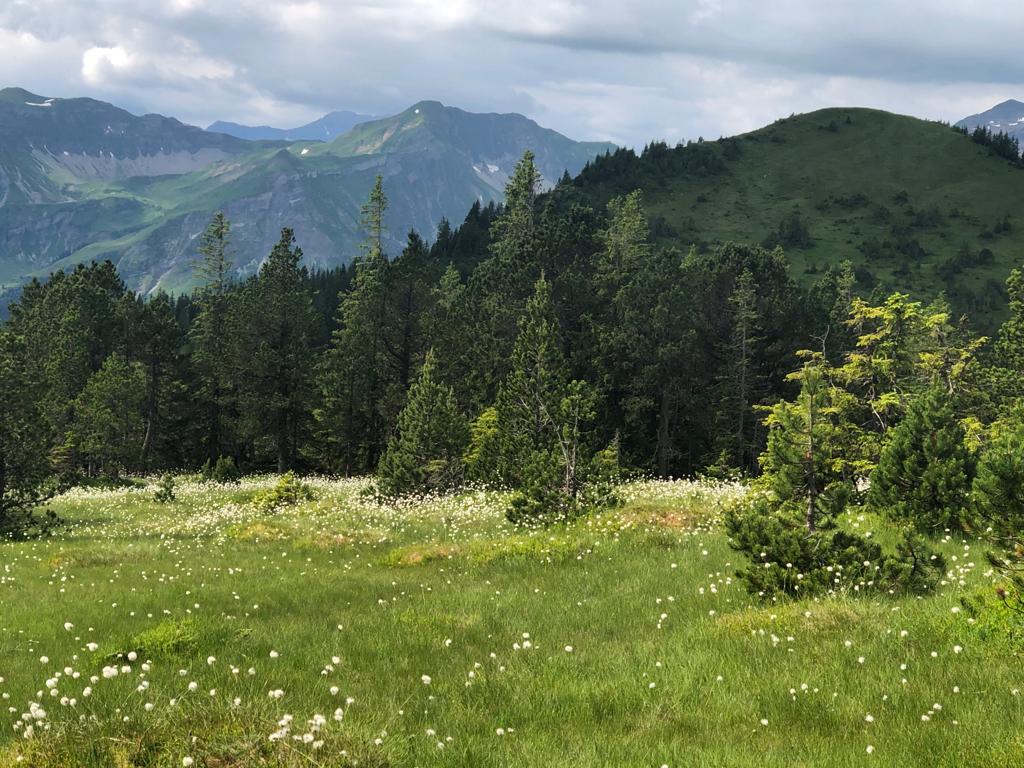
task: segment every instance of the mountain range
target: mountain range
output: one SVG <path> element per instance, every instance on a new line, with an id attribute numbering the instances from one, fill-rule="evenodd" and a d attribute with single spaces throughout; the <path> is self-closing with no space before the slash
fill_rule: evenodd
<path id="1" fill-rule="evenodd" d="M 213 132 L 222 133 L 248 140 L 315 141 L 330 141 L 359 124 L 377 119 L 375 116 L 365 115 L 347 111 L 333 111 L 318 119 L 299 127 L 288 129 L 283 129 L 267 126 L 249 126 L 231 122 L 217 121 L 209 125 L 206 130 Z"/>
<path id="2" fill-rule="evenodd" d="M 961 119 L 956 126 L 972 130 L 979 126 L 985 126 L 994 133 L 1006 133 L 1017 138 L 1024 145 L 1024 102 L 1011 99 L 999 104 L 986 111 Z"/>
<path id="3" fill-rule="evenodd" d="M 200 129 L 160 115 L 136 116 L 104 102 L 87 99 L 54 99 L 11 87 L 0 92 L 0 288 L 92 259 L 111 258 L 130 286 L 144 292 L 159 287 L 173 292 L 190 288 L 197 239 L 214 211 L 223 210 L 232 222 L 236 265 L 242 275 L 255 271 L 286 225 L 293 228 L 310 266 L 332 266 L 352 260 L 363 238 L 359 209 L 379 173 L 392 203 L 386 219 L 391 250 L 399 250 L 412 227 L 429 238 L 443 217 L 459 223 L 474 202 L 501 201 L 508 175 L 525 150 L 533 150 L 547 186 L 567 172 L 574 174 L 597 155 L 615 148 L 612 144 L 575 142 L 518 114 L 473 114 L 432 101 L 423 101 L 392 117 L 361 123 L 331 141 L 254 141 Z"/>
<path id="4" fill-rule="evenodd" d="M 18 89 L 0 90 L 0 288 L 90 259 L 111 258 L 132 288 L 188 290 L 197 239 L 214 210 L 224 210 L 233 223 L 235 262 L 241 275 L 253 273 L 276 241 L 282 226 L 291 226 L 311 266 L 330 266 L 350 261 L 363 238 L 359 209 L 379 172 L 390 199 L 388 248 L 396 253 L 411 227 L 429 238 L 443 217 L 458 224 L 474 201 L 500 201 L 510 171 L 525 149 L 533 150 L 548 188 L 567 171 L 577 178 L 558 192 L 600 209 L 614 196 L 642 189 L 656 239 L 667 245 L 708 249 L 729 240 L 783 245 L 796 276 L 809 282 L 835 263 L 852 262 L 862 291 L 900 289 L 923 297 L 946 293 L 956 309 L 982 315 L 1003 304 L 1002 283 L 1024 249 L 1024 221 L 1019 220 L 1024 190 L 1024 169 L 945 125 L 871 109 L 830 109 L 794 116 L 738 137 L 671 147 L 655 141 L 640 154 L 603 143 L 576 142 L 516 114 L 474 114 L 427 100 L 393 116 L 359 123 L 329 141 L 251 140 L 204 130 L 158 115 L 137 116 L 92 99 L 50 99 Z M 971 119 L 1005 131 L 1024 114 L 1024 103 L 1010 101 Z"/>

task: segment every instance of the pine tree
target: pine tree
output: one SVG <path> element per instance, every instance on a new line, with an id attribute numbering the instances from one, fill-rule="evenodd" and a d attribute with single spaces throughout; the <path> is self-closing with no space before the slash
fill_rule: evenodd
<path id="1" fill-rule="evenodd" d="M 389 496 L 450 490 L 460 485 L 463 477 L 462 455 L 469 441 L 469 429 L 466 421 L 458 409 L 452 389 L 437 381 L 434 357 L 430 351 L 408 394 L 408 400 L 398 419 L 397 432 L 392 437 L 378 467 L 379 486 L 382 493 Z"/>
<path id="2" fill-rule="evenodd" d="M 368 239 L 362 244 L 363 252 L 367 257 L 384 256 L 384 238 L 387 233 L 387 226 L 384 222 L 384 215 L 388 209 L 388 197 L 384 192 L 384 177 L 378 173 L 373 182 L 373 187 L 370 191 L 370 195 L 360 210 L 362 214 L 361 224 Z"/>
<path id="3" fill-rule="evenodd" d="M 198 311 L 189 331 L 189 339 L 192 345 L 192 360 L 198 381 L 199 408 L 203 415 L 207 459 L 214 463 L 223 453 L 233 453 L 235 449 L 235 425 L 236 393 L 232 385 L 231 364 L 231 345 L 233 340 L 229 336 L 229 320 L 232 310 L 230 236 L 230 223 L 222 212 L 218 212 L 213 217 L 203 234 L 195 269 L 196 276 L 202 283 L 197 296 Z"/>
<path id="4" fill-rule="evenodd" d="M 47 497 L 46 489 L 51 469 L 49 453 L 50 434 L 38 398 L 38 389 L 26 365 L 27 354 L 23 342 L 9 330 L 0 327 L 0 401 L 3 405 L 0 409 L 0 539 L 25 533 L 32 525 L 32 513 Z"/>
<path id="5" fill-rule="evenodd" d="M 539 274 L 537 217 L 535 208 L 540 175 L 531 152 L 527 151 L 517 164 L 505 189 L 505 206 L 490 227 L 490 257 L 473 271 L 468 283 L 466 308 L 463 315 L 469 329 L 464 335 L 469 345 L 468 355 L 474 366 L 462 386 L 475 406 L 482 408 L 493 401 L 496 386 L 509 370 L 509 356 L 517 334 L 517 320 Z"/>
<path id="6" fill-rule="evenodd" d="M 933 388 L 911 402 L 905 419 L 890 431 L 871 479 L 868 501 L 874 507 L 885 510 L 895 519 L 907 521 L 923 533 L 939 534 L 946 529 L 963 530 L 969 525 L 968 514 L 970 487 L 975 474 L 976 459 L 966 445 L 964 430 L 955 417 L 949 396 L 941 389 Z"/>
<path id="7" fill-rule="evenodd" d="M 833 528 L 835 518 L 844 510 L 850 494 L 850 483 L 841 471 L 838 456 L 845 448 L 846 442 L 842 424 L 836 423 L 829 385 L 817 360 L 812 360 L 794 377 L 801 382 L 801 391 L 795 402 L 781 402 L 774 406 L 766 422 L 770 429 L 767 447 L 760 460 L 764 473 L 762 481 L 779 503 L 801 513 L 806 531 L 811 534 L 820 528 Z"/>
<path id="8" fill-rule="evenodd" d="M 1024 413 L 1018 408 L 1009 419 L 996 425 L 996 434 L 981 455 L 973 485 L 973 500 L 979 516 L 992 530 L 993 535 L 1003 551 L 1014 551 L 1024 543 Z"/>
<path id="9" fill-rule="evenodd" d="M 764 473 L 759 482 L 763 493 L 753 493 L 745 503 L 728 511 L 725 522 L 731 546 L 747 555 L 749 563 L 737 573 L 753 594 L 774 599 L 780 595 L 809 596 L 821 593 L 887 591 L 923 592 L 931 588 L 944 568 L 944 560 L 929 549 L 928 544 L 908 530 L 892 552 L 885 552 L 877 542 L 842 529 L 836 522 L 851 498 L 852 484 L 843 469 L 850 460 L 843 455 L 851 447 L 841 410 L 834 407 L 835 390 L 825 378 L 823 357 L 815 354 L 796 377 L 801 383 L 801 391 L 795 402 L 782 402 L 773 407 L 767 420 L 770 430 L 767 449 L 761 458 Z"/>
<path id="10" fill-rule="evenodd" d="M 500 440 L 500 456 L 497 481 L 512 487 L 523 484 L 531 455 L 552 448 L 560 429 L 559 414 L 568 383 L 566 365 L 559 344 L 557 323 L 552 306 L 550 285 L 543 277 L 536 283 L 534 296 L 529 300 L 519 324 L 520 330 L 511 355 L 511 370 L 501 385 L 496 402 Z"/>
<path id="11" fill-rule="evenodd" d="M 117 477 L 122 473 L 140 468 L 143 443 L 145 439 L 145 411 L 146 389 L 145 375 L 140 364 L 127 362 L 120 355 L 112 354 L 89 380 L 81 393 L 74 402 L 74 414 L 64 448 L 76 456 L 91 474 L 97 473 Z"/>
<path id="12" fill-rule="evenodd" d="M 181 385 L 177 379 L 179 350 L 182 342 L 182 334 L 175 318 L 170 298 L 163 292 L 146 301 L 138 301 L 134 326 L 133 355 L 141 364 L 145 377 L 145 433 L 141 449 L 140 464 L 143 471 L 148 470 L 156 454 L 169 447 L 170 430 L 175 419 L 174 409 L 183 405 L 179 396 Z M 180 467 L 181 453 L 174 449 L 165 464 Z M 185 426 L 178 422 L 179 430 Z"/>
<path id="13" fill-rule="evenodd" d="M 551 300 L 551 285 L 542 277 L 536 282 L 534 294 L 527 303 L 511 358 L 511 370 L 499 389 L 496 405 L 497 419 L 495 441 L 498 483 L 516 488 L 507 515 L 513 523 L 532 525 L 568 520 L 586 511 L 583 494 L 591 459 L 587 449 L 585 429 L 594 416 L 595 397 L 590 387 L 580 381 L 568 381 L 565 362 L 559 345 L 558 328 Z"/>
<path id="14" fill-rule="evenodd" d="M 734 290 L 729 298 L 729 308 L 732 314 L 733 327 L 728 350 L 730 361 L 723 377 L 724 401 L 730 408 L 729 419 L 725 420 L 724 439 L 733 462 L 741 471 L 753 473 L 756 468 L 756 451 L 751 433 L 753 424 L 752 407 L 759 385 L 755 364 L 757 348 L 761 341 L 759 334 L 759 315 L 754 277 L 748 270 L 740 275 Z"/>
<path id="15" fill-rule="evenodd" d="M 317 319 L 313 311 L 306 270 L 301 266 L 302 250 L 296 246 L 293 231 L 285 227 L 280 239 L 254 279 L 246 285 L 239 299 L 232 330 L 238 339 L 234 363 L 243 414 L 243 431 L 255 443 L 264 443 L 275 460 L 278 471 L 284 473 L 295 466 L 299 444 L 311 406 L 313 362 L 312 341 L 316 334 Z"/>
<path id="16" fill-rule="evenodd" d="M 355 264 L 351 290 L 341 297 L 337 313 L 337 329 L 332 335 L 331 343 L 322 360 L 317 380 L 322 404 L 315 414 L 324 462 L 333 469 L 347 475 L 373 471 L 386 445 L 387 435 L 381 404 L 384 397 L 384 373 L 387 354 L 384 339 L 390 265 L 383 251 L 383 216 L 388 204 L 379 175 L 364 209 L 364 225 L 367 235 L 362 254 Z"/>

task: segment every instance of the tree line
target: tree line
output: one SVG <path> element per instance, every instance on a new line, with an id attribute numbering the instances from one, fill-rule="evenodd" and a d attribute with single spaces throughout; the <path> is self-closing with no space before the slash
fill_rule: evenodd
<path id="1" fill-rule="evenodd" d="M 997 444 L 1006 455 L 1019 423 L 1024 341 L 1024 278 L 1015 271 L 1008 283 L 1011 316 L 994 342 L 975 337 L 941 297 L 927 305 L 904 295 L 859 299 L 850 265 L 832 266 L 809 288 L 794 283 L 782 248 L 727 243 L 707 253 L 655 245 L 640 191 L 623 194 L 596 211 L 559 187 L 539 196 L 539 174 L 528 152 L 511 175 L 502 208 L 475 206 L 458 229 L 442 221 L 433 244 L 411 231 L 400 254 L 385 252 L 386 192 L 379 178 L 362 211 L 366 242 L 349 269 L 310 274 L 292 231 L 286 228 L 255 276 L 235 280 L 230 221 L 217 213 L 201 238 L 195 271 L 198 287 L 189 297 L 134 296 L 109 263 L 85 265 L 26 286 L 0 333 L 0 383 L 5 404 L 0 422 L 0 525 L 12 529 L 53 487 L 98 477 L 188 468 L 321 472 L 340 475 L 378 474 L 378 492 L 390 495 L 444 491 L 470 482 L 514 489 L 508 517 L 520 522 L 551 522 L 614 503 L 615 479 L 627 474 L 760 476 L 758 501 L 728 522 L 734 544 L 752 556 L 751 585 L 766 593 L 828 583 L 836 562 L 872 562 L 886 573 L 871 584 L 925 584 L 930 555 L 918 536 L 972 524 L 972 485 L 1021 470 L 1016 456 L 1007 467 L 982 469 Z M 914 525 L 889 561 L 835 523 L 845 509 L 869 502 Z"/>

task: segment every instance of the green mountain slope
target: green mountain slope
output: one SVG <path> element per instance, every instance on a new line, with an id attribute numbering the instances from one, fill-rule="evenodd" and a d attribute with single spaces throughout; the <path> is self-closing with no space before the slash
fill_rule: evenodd
<path id="1" fill-rule="evenodd" d="M 1009 270 L 1024 257 L 1024 170 L 1000 159 L 949 126 L 868 109 L 828 109 L 783 120 L 735 138 L 674 148 L 653 144 L 640 157 L 623 150 L 588 167 L 564 194 L 601 206 L 612 196 L 643 188 L 656 235 L 662 242 L 707 249 L 726 240 L 782 244 L 798 277 L 811 279 L 829 266 L 849 259 L 855 266 L 862 291 L 877 286 L 931 296 L 945 290 L 956 308 L 980 317 L 1002 303 L 1002 284 Z"/>
<path id="2" fill-rule="evenodd" d="M 430 235 L 443 217 L 460 222 L 474 201 L 498 201 L 515 162 L 527 148 L 535 152 L 539 169 L 550 184 L 565 172 L 577 173 L 590 159 L 615 147 L 606 143 L 578 143 L 518 115 L 479 115 L 425 101 L 394 117 L 361 125 L 330 143 L 312 142 L 268 146 L 192 129 L 229 147 L 241 145 L 246 152 L 222 157 L 191 172 L 172 174 L 77 174 L 77 169 L 60 171 L 74 180 L 48 196 L 13 199 L 0 210 L 0 286 L 91 259 L 112 258 L 130 285 L 144 291 L 158 287 L 180 291 L 190 286 L 197 239 L 213 212 L 223 209 L 232 222 L 235 262 L 242 274 L 253 272 L 277 240 L 283 226 L 293 227 L 308 263 L 325 266 L 347 262 L 357 254 L 361 239 L 360 208 L 377 174 L 383 174 L 391 205 L 388 213 L 389 247 L 397 251 L 411 228 Z M 56 186 L 57 173 L 43 163 L 38 184 Z"/>

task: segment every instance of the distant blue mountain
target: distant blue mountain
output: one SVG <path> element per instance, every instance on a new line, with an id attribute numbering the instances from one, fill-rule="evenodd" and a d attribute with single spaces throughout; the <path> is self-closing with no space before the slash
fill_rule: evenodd
<path id="1" fill-rule="evenodd" d="M 376 119 L 374 116 L 360 114 L 348 111 L 334 111 L 312 122 L 300 127 L 289 129 L 282 129 L 269 126 L 247 126 L 231 122 L 217 121 L 211 124 L 206 130 L 249 140 L 284 140 L 289 141 L 318 140 L 327 142 L 346 132 L 356 125 Z"/>

